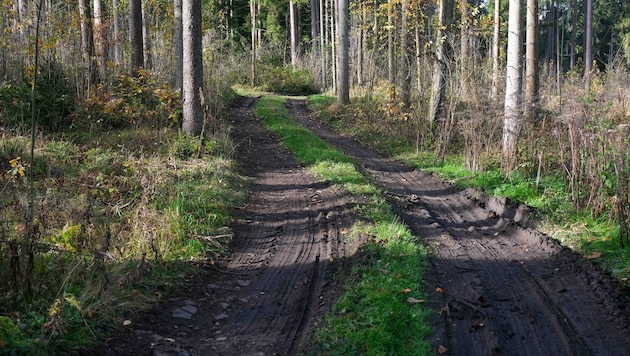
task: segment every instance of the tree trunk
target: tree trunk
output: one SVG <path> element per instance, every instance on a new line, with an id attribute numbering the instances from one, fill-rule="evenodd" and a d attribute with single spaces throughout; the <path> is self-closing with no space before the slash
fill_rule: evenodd
<path id="1" fill-rule="evenodd" d="M 493 62 L 492 73 L 492 77 L 491 100 L 497 100 L 498 96 L 499 81 L 499 77 L 500 53 L 499 49 L 500 29 L 500 7 L 501 3 L 500 0 L 495 0 L 494 5 L 495 5 L 494 14 L 494 29 L 492 45 L 492 54 Z"/>
<path id="2" fill-rule="evenodd" d="M 388 4 L 387 13 L 388 14 L 387 21 L 387 34 L 388 42 L 387 40 L 388 48 L 388 84 L 392 85 L 395 84 L 395 62 L 394 55 L 395 51 L 394 36 L 394 19 L 393 21 L 394 1 L 392 0 L 388 0 Z"/>
<path id="3" fill-rule="evenodd" d="M 525 97 L 524 101 L 525 103 L 525 110 L 524 117 L 529 118 L 536 116 L 536 108 L 538 104 L 538 71 L 537 36 L 538 2 L 538 0 L 527 0 L 526 50 Z"/>
<path id="4" fill-rule="evenodd" d="M 470 56 L 469 25 L 469 16 L 470 5 L 468 0 L 460 0 L 461 4 L 461 12 L 460 35 L 460 81 L 463 96 L 465 100 L 468 92 L 467 87 L 468 78 L 470 74 L 469 70 Z"/>
<path id="5" fill-rule="evenodd" d="M 94 16 L 94 38 L 96 58 L 100 81 L 105 81 L 107 77 L 107 42 L 105 24 L 104 22 L 105 18 L 105 14 L 103 0 L 93 0 Z"/>
<path id="6" fill-rule="evenodd" d="M 142 5 L 142 32 L 143 46 L 144 64 L 144 68 L 148 69 L 152 69 L 153 65 L 152 50 L 152 42 L 151 44 L 149 25 L 151 21 L 151 17 L 149 13 L 146 8 L 148 6 L 146 0 Z"/>
<path id="7" fill-rule="evenodd" d="M 95 54 L 92 29 L 93 30 L 91 17 L 87 0 L 79 0 L 78 4 L 81 21 L 80 25 L 81 31 L 81 44 L 83 61 L 88 77 L 88 86 L 98 83 L 98 74 L 94 56 Z"/>
<path id="8" fill-rule="evenodd" d="M 251 29 L 251 61 L 250 65 L 251 71 L 251 85 L 254 86 L 256 82 L 256 64 L 257 36 L 256 15 L 257 11 L 256 6 L 256 0 L 250 0 L 250 7 Z"/>
<path id="9" fill-rule="evenodd" d="M 400 64 L 400 71 L 402 75 L 401 96 L 401 101 L 405 109 L 410 108 L 411 84 L 411 68 L 409 51 L 408 28 L 408 13 L 409 11 L 408 0 L 401 0 L 401 26 L 400 55 L 401 59 Z"/>
<path id="10" fill-rule="evenodd" d="M 201 0 L 182 0 L 182 7 L 183 31 L 183 97 L 184 101 L 183 108 L 183 123 L 182 128 L 185 133 L 189 135 L 201 134 L 204 121 L 204 112 L 201 100 L 203 85 L 202 41 L 201 14 Z"/>
<path id="11" fill-rule="evenodd" d="M 575 68 L 576 63 L 577 41 L 577 30 L 578 8 L 578 0 L 573 0 L 572 11 L 572 26 L 570 54 L 570 66 L 571 70 Z"/>
<path id="12" fill-rule="evenodd" d="M 584 53 L 585 75 L 587 88 L 591 87 L 590 86 L 590 80 L 593 62 L 593 4 L 592 0 L 585 0 L 585 36 Z"/>
<path id="13" fill-rule="evenodd" d="M 446 34 L 450 29 L 453 18 L 453 0 L 440 0 L 439 5 L 439 13 L 438 28 L 436 36 L 436 40 L 437 44 L 432 79 L 432 90 L 429 105 L 428 121 L 433 122 L 440 116 L 444 115 L 443 104 L 445 97 L 445 73 L 446 75 L 449 46 L 446 40 Z"/>
<path id="14" fill-rule="evenodd" d="M 349 97 L 349 19 L 348 0 L 337 0 L 338 7 L 337 14 L 338 12 L 337 33 L 338 49 L 337 78 L 337 105 L 344 105 L 348 104 L 350 100 Z"/>
<path id="15" fill-rule="evenodd" d="M 131 72 L 133 76 L 137 76 L 138 72 L 144 65 L 143 41 L 142 28 L 142 9 L 141 0 L 129 0 L 129 32 L 131 51 Z"/>
<path id="16" fill-rule="evenodd" d="M 122 57 L 123 59 L 122 50 L 121 31 L 120 26 L 120 22 L 119 5 L 118 0 L 112 0 L 112 4 L 113 12 L 112 16 L 113 18 L 113 35 L 114 57 L 114 61 L 116 65 L 116 70 L 119 70 L 122 65 Z"/>
<path id="17" fill-rule="evenodd" d="M 179 90 L 182 91 L 183 75 L 183 33 L 182 4 L 182 0 L 174 0 L 174 37 L 175 63 L 175 83 L 174 87 Z"/>
<path id="18" fill-rule="evenodd" d="M 521 117 L 520 113 L 522 82 L 521 33 L 521 0 L 510 0 L 509 7 L 507 60 L 506 87 L 504 106 L 503 138 L 502 153 L 502 165 L 505 173 L 509 173 L 516 166 L 517 154 L 517 144 L 521 126 Z"/>
<path id="19" fill-rule="evenodd" d="M 321 19 L 320 14 L 320 5 L 319 0 L 310 0 L 311 10 L 311 39 L 314 45 L 321 34 L 320 29 L 321 25 L 320 23 Z"/>
<path id="20" fill-rule="evenodd" d="M 297 8 L 295 2 L 291 0 L 289 2 L 290 26 L 290 42 L 291 60 L 291 64 L 295 69 L 298 64 L 298 31 Z"/>

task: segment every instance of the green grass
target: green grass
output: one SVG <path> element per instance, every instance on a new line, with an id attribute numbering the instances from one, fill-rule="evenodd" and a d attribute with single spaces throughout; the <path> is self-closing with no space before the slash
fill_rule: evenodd
<path id="1" fill-rule="evenodd" d="M 356 225 L 349 235 L 362 234 L 370 236 L 370 243 L 362 247 L 362 252 L 367 258 L 355 267 L 345 281 L 345 291 L 328 316 L 322 329 L 317 333 L 316 352 L 335 355 L 378 354 L 422 355 L 430 354 L 430 344 L 425 340 L 430 330 L 428 318 L 432 311 L 424 306 L 423 302 L 413 303 L 408 302 L 409 296 L 421 301 L 423 297 L 422 276 L 426 268 L 427 251 L 406 226 L 399 221 L 386 201 L 382 191 L 368 182 L 356 168 L 353 161 L 293 120 L 284 105 L 284 99 L 274 96 L 266 96 L 261 98 L 255 107 L 255 112 L 295 155 L 299 160 L 320 177 L 332 182 L 357 197 L 357 213 L 372 222 L 366 225 Z"/>

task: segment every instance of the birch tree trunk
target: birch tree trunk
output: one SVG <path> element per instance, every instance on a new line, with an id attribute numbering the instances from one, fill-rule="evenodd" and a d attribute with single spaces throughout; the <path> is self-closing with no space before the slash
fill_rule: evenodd
<path id="1" fill-rule="evenodd" d="M 499 49 L 500 29 L 500 7 L 501 3 L 500 0 L 495 0 L 493 37 L 492 46 L 492 54 L 493 62 L 492 73 L 492 77 L 491 100 L 498 100 L 499 77 L 500 53 Z"/>
<path id="2" fill-rule="evenodd" d="M 338 9 L 337 10 L 338 15 L 337 30 L 338 51 L 337 76 L 337 105 L 344 105 L 348 104 L 350 100 L 349 97 L 349 19 L 348 0 L 337 0 Z"/>
<path id="3" fill-rule="evenodd" d="M 570 68 L 573 69 L 576 64 L 577 40 L 577 29 L 578 7 L 578 0 L 573 0 L 572 9 L 572 25 L 570 55 Z"/>
<path id="4" fill-rule="evenodd" d="M 257 41 L 256 10 L 256 0 L 250 0 L 250 8 L 251 30 L 251 61 L 250 65 L 251 71 L 251 85 L 254 86 L 256 81 L 256 56 L 257 58 L 256 51 L 257 47 L 256 45 Z"/>
<path id="5" fill-rule="evenodd" d="M 538 4 L 538 0 L 527 0 L 526 33 L 526 47 L 525 100 L 524 115 L 526 118 L 530 118 L 536 115 L 536 108 L 538 104 L 538 63 L 537 38 Z"/>
<path id="6" fill-rule="evenodd" d="M 201 94 L 203 87 L 202 43 L 201 14 L 201 0 L 182 0 L 183 35 L 183 121 L 182 128 L 185 133 L 189 135 L 201 134 L 204 121 L 204 113 L 201 98 Z"/>
<path id="7" fill-rule="evenodd" d="M 520 108 L 522 100 L 522 76 L 521 39 L 521 0 L 510 0 L 509 5 L 508 36 L 506 84 L 504 107 L 504 118 L 502 138 L 502 165 L 505 173 L 509 173 L 516 166 L 517 154 L 517 144 L 521 126 L 521 117 Z"/>

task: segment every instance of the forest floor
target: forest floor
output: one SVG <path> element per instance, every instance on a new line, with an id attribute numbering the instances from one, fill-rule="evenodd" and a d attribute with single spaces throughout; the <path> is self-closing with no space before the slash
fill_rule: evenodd
<path id="1" fill-rule="evenodd" d="M 468 355 L 630 355 L 630 293 L 600 268 L 531 227 L 528 208 L 500 198 L 490 198 L 474 190 L 460 190 L 436 177 L 383 157 L 333 132 L 313 118 L 304 100 L 290 99 L 287 106 L 296 119 L 355 160 L 366 175 L 386 191 L 397 214 L 431 250 L 430 268 L 425 276 L 427 301 L 436 311 L 433 322 L 435 330 L 431 338 L 437 354 Z M 228 255 L 204 267 L 204 273 L 191 279 L 172 298 L 162 301 L 99 348 L 97 354 L 116 355 L 293 355 L 305 350 L 318 324 L 343 288 L 335 278 L 336 272 L 349 268 L 360 255 L 359 241 L 348 242 L 344 235 L 353 222 L 352 202 L 348 196 L 308 172 L 251 113 L 255 98 L 242 98 L 229 115 L 243 173 L 251 179 L 252 193 L 233 225 L 235 236 Z"/>

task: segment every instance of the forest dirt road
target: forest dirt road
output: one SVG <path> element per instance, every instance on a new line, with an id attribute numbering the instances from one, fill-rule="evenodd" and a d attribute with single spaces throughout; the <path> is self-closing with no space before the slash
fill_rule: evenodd
<path id="1" fill-rule="evenodd" d="M 528 226 L 528 208 L 497 198 L 488 198 L 473 190 L 459 190 L 435 177 L 380 156 L 333 132 L 312 118 L 304 101 L 293 99 L 288 102 L 288 109 L 298 120 L 361 164 L 361 169 L 376 183 L 384 187 L 399 217 L 432 249 L 431 268 L 424 277 L 429 301 L 435 309 L 433 342 L 435 354 L 464 355 L 630 355 L 630 324 L 629 293 L 598 267 Z M 230 254 L 210 268 L 206 274 L 189 281 L 178 297 L 163 302 L 102 347 L 100 354 L 213 355 L 291 355 L 297 353 L 303 340 L 309 337 L 318 319 L 334 301 L 337 291 L 333 277 L 335 269 L 342 268 L 356 246 L 347 246 L 341 232 L 352 224 L 351 206 L 347 196 L 308 173 L 251 115 L 252 98 L 243 98 L 233 110 L 231 119 L 244 173 L 251 177 L 254 192 L 234 226 L 236 236 Z"/>

